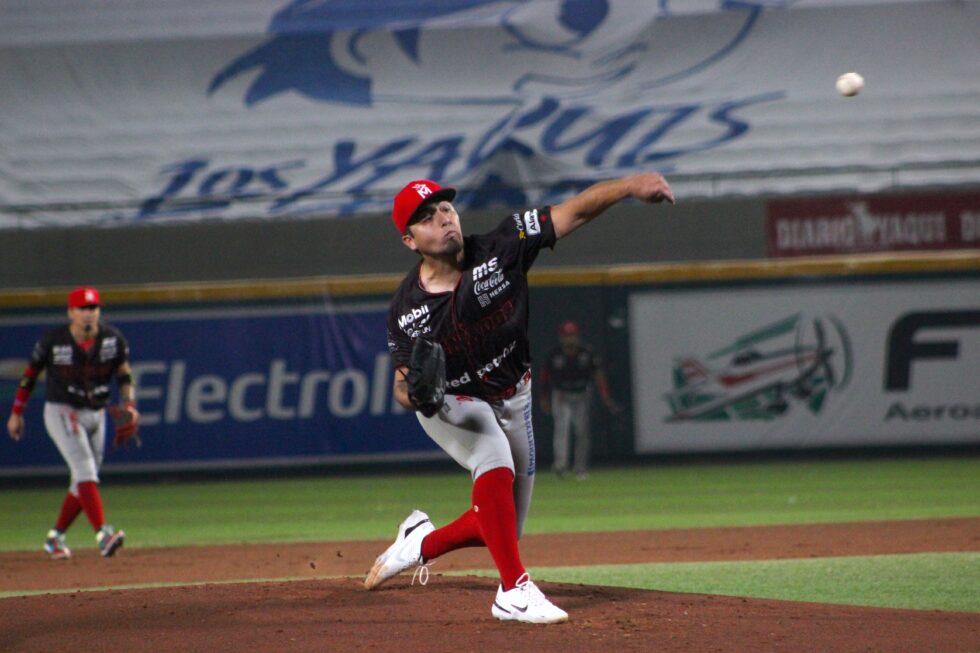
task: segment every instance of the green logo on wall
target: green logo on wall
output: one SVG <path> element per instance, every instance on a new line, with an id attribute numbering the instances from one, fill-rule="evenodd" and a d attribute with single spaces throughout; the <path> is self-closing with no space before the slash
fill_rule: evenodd
<path id="1" fill-rule="evenodd" d="M 788 413 L 793 405 L 802 405 L 816 415 L 823 409 L 831 390 L 838 391 L 847 385 L 851 372 L 851 347 L 846 331 L 838 319 L 831 315 L 810 318 L 798 313 L 736 337 L 732 343 L 702 357 L 692 355 L 675 358 L 672 368 L 672 391 L 664 396 L 672 412 L 665 418 L 667 422 L 700 421 L 771 420 Z"/>

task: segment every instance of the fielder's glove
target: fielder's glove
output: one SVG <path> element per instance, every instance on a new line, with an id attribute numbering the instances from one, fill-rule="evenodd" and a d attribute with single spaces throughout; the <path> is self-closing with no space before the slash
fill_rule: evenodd
<path id="1" fill-rule="evenodd" d="M 137 447 L 141 447 L 141 440 L 139 436 L 139 414 L 135 407 L 134 402 L 128 400 L 125 404 L 109 406 L 107 410 L 114 424 L 115 430 L 115 436 L 113 440 L 113 447 L 118 447 L 125 444 L 131 439 L 135 441 Z"/>
<path id="2" fill-rule="evenodd" d="M 426 417 L 431 417 L 443 406 L 445 391 L 445 356 L 444 351 L 440 344 L 429 341 L 419 337 L 414 343 L 410 358 L 409 369 L 406 378 L 409 399 L 415 408 Z"/>

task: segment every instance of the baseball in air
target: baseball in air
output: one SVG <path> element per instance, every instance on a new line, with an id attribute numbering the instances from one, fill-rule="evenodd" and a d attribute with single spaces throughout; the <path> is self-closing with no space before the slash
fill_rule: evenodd
<path id="1" fill-rule="evenodd" d="M 843 96 L 850 97 L 857 95 L 864 88 L 864 78 L 859 74 L 855 72 L 848 72 L 839 76 L 836 82 L 837 91 Z"/>

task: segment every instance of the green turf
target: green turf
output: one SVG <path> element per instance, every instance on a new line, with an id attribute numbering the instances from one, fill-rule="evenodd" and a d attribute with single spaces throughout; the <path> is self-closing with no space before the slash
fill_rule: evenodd
<path id="1" fill-rule="evenodd" d="M 980 553 L 941 553 L 737 562 L 668 563 L 532 569 L 536 579 L 544 581 L 605 585 L 676 592 L 711 594 L 885 607 L 980 612 Z"/>
<path id="2" fill-rule="evenodd" d="M 775 463 L 681 464 L 595 471 L 587 481 L 559 480 L 547 472 L 538 475 L 527 533 L 828 522 L 980 515 L 980 457 L 925 459 Z M 448 522 L 468 507 L 471 484 L 466 472 L 429 474 L 328 475 L 319 478 L 181 483 L 132 484 L 111 480 L 102 487 L 108 520 L 128 532 L 126 547 L 251 542 L 390 538 L 406 513 L 416 506 L 427 511 L 438 525 Z M 35 549 L 56 516 L 64 491 L 60 489 L 5 489 L 0 492 L 0 550 Z M 94 545 L 83 516 L 68 535 L 71 546 Z"/>

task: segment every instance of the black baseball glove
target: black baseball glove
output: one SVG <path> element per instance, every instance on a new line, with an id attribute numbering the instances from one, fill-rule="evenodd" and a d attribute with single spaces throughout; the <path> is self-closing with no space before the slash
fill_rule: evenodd
<path id="1" fill-rule="evenodd" d="M 410 358 L 409 369 L 406 378 L 409 399 L 418 411 L 427 417 L 431 417 L 443 406 L 445 391 L 445 354 L 441 345 L 418 337 L 413 346 Z"/>

